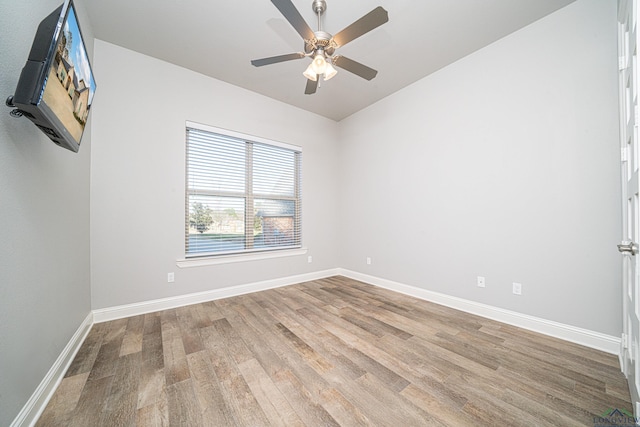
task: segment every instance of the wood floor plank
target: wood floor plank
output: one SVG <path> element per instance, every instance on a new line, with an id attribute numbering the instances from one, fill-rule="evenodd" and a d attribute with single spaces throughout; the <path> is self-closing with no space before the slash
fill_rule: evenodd
<path id="1" fill-rule="evenodd" d="M 323 389 L 320 394 L 322 403 L 323 406 L 338 424 L 342 426 L 372 426 L 374 425 L 368 417 L 353 403 L 335 388 Z"/>
<path id="2" fill-rule="evenodd" d="M 147 406 L 160 403 L 166 399 L 165 386 L 166 388 L 165 374 L 163 369 L 154 369 L 152 365 L 143 363 L 140 369 L 140 377 L 138 387 L 138 393 L 136 405 L 137 409 L 141 409 Z"/>
<path id="3" fill-rule="evenodd" d="M 281 332 L 287 341 L 302 358 L 317 372 L 322 375 L 333 368 L 333 365 L 321 355 L 319 354 L 302 339 L 281 323 L 277 323 L 276 326 L 279 332 Z"/>
<path id="4" fill-rule="evenodd" d="M 41 427 L 55 425 L 68 425 L 71 415 L 79 400 L 82 391 L 89 375 L 88 372 L 72 376 L 68 376 L 64 378 L 54 394 L 49 404 L 45 409 L 36 424 L 36 427 Z"/>
<path id="5" fill-rule="evenodd" d="M 313 425 L 332 426 L 339 426 L 339 424 L 333 417 L 321 404 L 319 397 L 321 391 L 312 386 L 308 387 L 295 375 L 289 370 L 281 370 L 275 374 L 274 379 L 279 389 L 281 389 L 290 400 L 290 402 L 295 409 L 298 415 L 307 426 Z"/>
<path id="6" fill-rule="evenodd" d="M 582 356 L 582 352 L 579 356 L 572 351 L 563 351 L 557 348 L 542 346 L 534 348 L 527 344 L 527 341 L 513 337 L 504 341 L 504 347 L 522 354 L 527 354 L 541 360 L 545 360 L 557 366 L 562 366 L 563 369 L 570 370 L 576 375 L 582 375 L 580 380 L 588 377 L 605 379 L 618 377 L 620 373 L 620 366 L 615 367 L 605 362 Z M 599 381 L 599 386 L 604 387 L 605 381 Z"/>
<path id="7" fill-rule="evenodd" d="M 414 384 L 424 380 L 441 383 L 451 374 L 452 370 L 461 371 L 463 368 L 448 359 L 445 359 L 437 355 L 432 351 L 424 346 L 420 345 L 414 340 L 403 341 L 395 336 L 388 335 L 383 337 L 379 340 L 379 344 L 385 351 L 388 355 L 389 360 L 394 360 L 398 370 L 407 379 Z"/>
<path id="8" fill-rule="evenodd" d="M 199 426 L 204 425 L 201 412 L 191 378 L 189 378 L 183 381 L 177 382 L 167 386 L 167 396 L 168 404 L 169 424 L 172 426 Z"/>
<path id="9" fill-rule="evenodd" d="M 370 315 L 365 315 L 351 307 L 347 307 L 340 310 L 340 316 L 349 322 L 375 335 L 379 338 L 387 334 L 395 335 L 402 339 L 408 339 L 413 335 L 399 328 L 393 326 Z"/>
<path id="10" fill-rule="evenodd" d="M 226 318 L 215 320 L 210 327 L 201 329 L 204 344 L 207 349 L 210 365 L 219 385 L 222 398 L 229 410 L 229 417 L 237 423 L 248 422 L 254 425 L 268 425 L 267 417 L 255 396 L 251 393 L 250 388 L 242 374 L 238 365 L 251 358 L 251 352 L 243 345 L 243 340 L 233 328 Z"/>
<path id="11" fill-rule="evenodd" d="M 341 377 L 352 379 L 358 378 L 366 372 L 364 369 L 340 352 L 338 349 L 344 347 L 344 343 L 336 337 L 299 314 L 292 308 L 299 307 L 294 298 L 292 307 L 285 307 L 278 303 L 278 298 L 270 298 L 264 293 L 252 296 L 260 306 L 267 310 L 272 317 L 287 327 L 302 338 L 307 342 L 312 344 L 313 349 L 327 359 L 334 366 L 334 370 L 324 376 L 328 376 L 332 373 Z"/>
<path id="12" fill-rule="evenodd" d="M 154 333 L 144 334 L 143 337 L 141 349 L 141 353 L 144 365 L 153 371 L 164 368 L 164 353 L 163 346 L 162 335 L 159 330 L 158 333 Z"/>
<path id="13" fill-rule="evenodd" d="M 560 414 L 554 409 L 546 405 L 535 400 L 529 399 L 518 390 L 517 392 L 507 388 L 503 392 L 501 399 L 506 403 L 530 414 L 536 419 L 545 424 L 551 426 L 555 426 L 560 425 L 569 427 L 572 426 L 578 426 L 582 424 L 580 421 L 571 418 L 564 414 Z"/>
<path id="14" fill-rule="evenodd" d="M 139 316 L 135 316 L 128 318 L 126 329 L 120 350 L 120 356 L 124 356 L 130 354 L 140 352 L 142 349 L 142 341 L 144 329 L 144 314 Z"/>
<path id="15" fill-rule="evenodd" d="M 472 417 L 461 410 L 468 400 L 464 398 L 464 403 L 459 407 L 456 405 L 451 405 L 445 400 L 441 399 L 438 394 L 433 394 L 431 389 L 411 384 L 400 393 L 416 406 L 421 408 L 429 413 L 444 425 L 455 425 L 464 426 L 479 425 L 479 420 Z"/>
<path id="16" fill-rule="evenodd" d="M 290 427 L 302 427 L 304 424 L 285 396 L 262 367 L 256 359 L 250 359 L 241 363 L 238 367 L 251 391 L 268 419 L 270 424 L 274 426 Z"/>
<path id="17" fill-rule="evenodd" d="M 138 409 L 136 416 L 136 422 L 137 426 L 154 427 L 169 427 L 168 410 L 166 405 L 159 402 Z"/>
<path id="18" fill-rule="evenodd" d="M 408 419 L 418 421 L 425 426 L 440 426 L 444 425 L 423 409 L 415 405 L 399 393 L 392 387 L 374 375 L 368 373 L 355 380 L 374 397 L 378 407 L 386 409 L 385 419 L 392 421 L 394 425 L 400 425 Z"/>
<path id="19" fill-rule="evenodd" d="M 90 372 L 98 355 L 106 332 L 107 326 L 103 324 L 98 324 L 93 327 L 88 334 L 85 340 L 82 344 L 64 377 L 76 376 L 76 375 Z"/>
<path id="20" fill-rule="evenodd" d="M 384 356 L 381 351 L 376 351 L 375 346 L 370 345 L 366 337 L 362 337 L 350 330 L 343 328 L 344 324 L 337 324 L 337 319 L 333 319 L 326 317 L 321 313 L 313 308 L 303 310 L 299 310 L 304 316 L 310 318 L 334 335 L 350 346 L 345 355 L 355 361 L 368 372 L 373 374 L 387 383 L 393 386 L 398 392 L 408 385 L 408 381 L 386 366 L 378 361 Z M 362 351 L 358 348 L 366 348 L 367 351 Z"/>
<path id="21" fill-rule="evenodd" d="M 606 371 L 617 377 L 620 371 L 618 359 L 608 354 L 600 351 L 596 351 L 580 345 L 553 337 L 539 334 L 532 331 L 526 330 L 502 323 L 492 321 L 485 324 L 482 329 L 485 329 L 488 333 L 495 334 L 506 339 L 510 342 L 516 342 L 530 346 L 533 340 L 536 344 L 534 349 L 549 354 L 558 354 L 569 359 L 574 359 L 584 361 L 584 363 L 596 362 L 601 366 L 607 366 L 610 368 Z"/>
<path id="22" fill-rule="evenodd" d="M 161 312 L 154 312 L 152 313 L 148 313 L 144 315 L 144 322 L 143 335 L 161 335 Z"/>
<path id="23" fill-rule="evenodd" d="M 138 352 L 131 354 L 127 354 L 118 358 L 114 375 L 111 386 L 101 417 L 101 425 L 117 427 L 135 426 L 136 422 L 138 393 L 138 386 L 140 375 L 140 370 L 141 354 Z"/>
<path id="24" fill-rule="evenodd" d="M 220 319 L 224 317 L 215 301 L 208 301 L 210 302 L 205 302 L 201 304 L 198 304 L 201 308 L 203 318 L 202 321 L 204 322 L 208 321 L 212 322 Z M 206 324 L 200 327 L 211 326 Z"/>
<path id="25" fill-rule="evenodd" d="M 200 323 L 196 317 L 197 313 L 193 306 L 187 306 L 176 309 L 176 316 L 180 330 L 180 335 L 183 343 L 183 347 L 186 355 L 196 352 L 202 351 L 204 348 L 198 330 L 199 329 L 198 324 Z"/>
<path id="26" fill-rule="evenodd" d="M 91 369 L 88 381 L 96 380 L 114 375 L 117 361 L 120 354 L 120 350 L 126 329 L 127 319 L 120 319 L 109 323 L 106 330 L 97 355 Z"/>
<path id="27" fill-rule="evenodd" d="M 144 323 L 141 350 L 140 352 L 141 358 L 140 375 L 138 387 L 137 406 L 138 410 L 137 418 L 148 420 L 155 425 L 162 425 L 168 422 L 168 415 L 166 405 L 166 380 L 164 366 L 164 357 L 162 340 L 161 317 L 156 313 L 144 315 Z"/>
<path id="28" fill-rule="evenodd" d="M 322 376 L 330 383 L 336 385 L 337 389 L 321 389 L 320 394 L 323 399 L 333 396 L 340 401 L 320 400 L 323 407 L 342 425 L 391 425 L 393 418 L 389 416 L 389 408 L 377 401 L 374 395 L 370 394 L 366 386 L 352 381 L 365 375 L 366 371 L 359 369 L 358 375 L 352 375 L 350 370 L 343 370 L 341 365 L 336 364 L 334 369 L 327 372 Z M 340 348 L 352 357 L 358 359 L 355 352 L 344 349 L 344 343 L 325 331 L 322 335 L 322 341 L 330 342 Z M 341 354 L 336 360 L 352 362 Z M 356 408 L 356 410 L 351 410 L 348 418 L 346 412 L 350 408 Z M 329 354 L 337 354 L 337 350 L 333 349 Z M 352 421 L 346 421 L 350 416 Z M 302 331 L 303 329 L 296 328 L 296 330 Z"/>
<path id="29" fill-rule="evenodd" d="M 215 320 L 212 324 L 219 336 L 227 351 L 238 365 L 246 361 L 254 358 L 253 355 L 246 346 L 239 332 L 234 329 L 226 318 Z"/>
<path id="30" fill-rule="evenodd" d="M 612 408 L 632 411 L 627 384 L 615 356 L 338 276 L 235 297 L 207 302 L 94 325 L 36 425 L 41 426 L 339 426 L 530 426 L 593 426 L 594 418 Z"/>
<path id="31" fill-rule="evenodd" d="M 162 337 L 165 378 L 167 387 L 179 382 L 189 379 L 190 375 L 186 357 L 186 353 L 183 342 L 182 337 L 175 310 L 168 310 L 163 313 L 161 320 Z"/>
<path id="32" fill-rule="evenodd" d="M 204 328 L 212 325 L 212 322 L 218 319 L 212 319 L 210 312 L 204 304 L 195 304 L 197 305 L 190 306 L 192 310 L 194 322 L 194 326 L 198 329 Z"/>
<path id="33" fill-rule="evenodd" d="M 211 363 L 208 351 L 200 351 L 200 352 L 188 354 L 187 358 L 192 377 L 194 381 L 194 386 L 200 407 L 204 425 L 231 425 L 233 418 L 231 411 L 225 403 L 219 380 Z"/>
<path id="34" fill-rule="evenodd" d="M 398 383 L 401 388 L 404 384 L 404 380 L 394 373 L 378 363 L 378 362 L 350 345 L 345 341 L 335 334 L 333 334 L 316 321 L 312 314 L 303 315 L 304 309 L 298 310 L 298 319 L 303 322 L 307 320 L 313 330 L 313 334 L 317 337 L 322 337 L 323 348 L 329 353 L 324 356 L 334 366 L 340 368 L 342 372 L 341 375 L 347 375 L 348 378 L 357 378 L 365 374 L 367 370 L 372 371 L 394 383 Z M 309 334 L 305 334 L 311 342 Z M 303 333 L 300 329 L 295 329 Z M 330 361 L 335 359 L 335 363 Z"/>
<path id="35" fill-rule="evenodd" d="M 275 332 L 275 324 L 271 318 L 268 322 L 263 322 L 269 315 L 255 303 L 248 297 L 243 298 L 244 304 L 234 307 L 234 311 L 242 318 L 238 319 L 231 313 L 227 316 L 234 327 L 242 330 L 244 335 L 251 338 L 245 341 L 256 358 L 269 374 L 273 381 L 286 396 L 293 408 L 306 425 L 312 425 L 316 422 L 329 426 L 337 424 L 331 416 L 320 404 L 317 398 L 319 389 L 327 388 L 324 382 L 312 368 L 305 365 L 302 359 L 296 354 L 291 354 L 289 348 L 285 342 L 279 341 Z M 260 319 L 254 313 L 261 313 Z M 236 318 L 236 322 L 232 322 L 232 318 Z"/>
<path id="36" fill-rule="evenodd" d="M 468 414 L 478 417 L 485 422 L 496 424 L 517 425 L 549 425 L 528 412 L 514 406 L 504 400 L 500 397 L 502 393 L 502 388 L 481 380 L 475 377 L 471 377 L 453 374 L 446 382 L 461 393 L 468 396 L 468 400 L 462 410 Z M 499 418 L 500 422 L 496 421 Z"/>
<path id="37" fill-rule="evenodd" d="M 68 418 L 68 422 L 65 423 L 61 420 L 57 420 L 51 425 L 65 425 L 71 427 L 84 427 L 90 425 L 101 425 L 102 421 L 101 414 L 103 413 L 105 405 L 110 393 L 113 377 L 109 376 L 90 380 L 90 375 L 84 386 L 77 404 Z"/>
<path id="38" fill-rule="evenodd" d="M 445 333 L 438 333 L 429 340 L 438 346 L 448 350 L 476 363 L 484 366 L 492 370 L 496 370 L 507 356 L 508 350 L 499 347 L 491 349 L 486 349 L 481 346 L 473 344 L 463 337 L 460 337 L 458 334 L 452 335 Z"/>

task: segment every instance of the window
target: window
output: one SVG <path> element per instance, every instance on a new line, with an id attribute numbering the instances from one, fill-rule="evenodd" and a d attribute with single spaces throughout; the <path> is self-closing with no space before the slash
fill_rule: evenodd
<path id="1" fill-rule="evenodd" d="M 297 248 L 301 248 L 301 148 L 188 122 L 186 132 L 187 160 L 186 175 L 185 244 L 187 257 L 195 257 Z"/>

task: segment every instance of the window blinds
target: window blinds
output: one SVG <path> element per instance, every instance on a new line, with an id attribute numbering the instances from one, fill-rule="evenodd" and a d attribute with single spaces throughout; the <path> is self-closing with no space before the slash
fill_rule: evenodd
<path id="1" fill-rule="evenodd" d="M 267 141 L 256 138 L 248 138 L 234 132 L 215 131 L 187 126 L 185 245 L 187 257 L 297 248 L 301 247 L 301 187 L 300 183 L 301 151 L 279 143 L 272 145 Z"/>

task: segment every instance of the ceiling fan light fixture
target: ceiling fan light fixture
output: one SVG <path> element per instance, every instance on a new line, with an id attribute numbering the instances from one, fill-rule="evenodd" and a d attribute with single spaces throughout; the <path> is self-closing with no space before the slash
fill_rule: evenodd
<path id="1" fill-rule="evenodd" d="M 332 78 L 337 74 L 337 70 L 330 64 L 332 63 L 327 62 L 326 65 L 324 76 L 324 80 L 326 81 Z"/>
<path id="2" fill-rule="evenodd" d="M 324 54 L 320 49 L 317 54 L 315 56 L 311 65 L 312 69 L 314 70 L 316 74 L 321 75 L 319 74 L 324 74 L 327 66 L 327 62 L 324 56 Z"/>
<path id="3" fill-rule="evenodd" d="M 313 63 L 311 63 L 303 73 L 304 76 L 308 79 L 312 81 L 317 81 L 318 74 L 314 71 L 313 67 Z"/>

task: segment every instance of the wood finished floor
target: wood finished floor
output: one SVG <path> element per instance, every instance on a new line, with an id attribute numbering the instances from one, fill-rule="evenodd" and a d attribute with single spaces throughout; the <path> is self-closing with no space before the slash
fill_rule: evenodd
<path id="1" fill-rule="evenodd" d="M 486 426 L 594 425 L 594 418 L 612 407 L 632 412 L 627 386 L 615 356 L 433 304 L 342 277 L 332 278 L 123 319 L 94 325 L 60 385 L 36 425 L 41 426 L 364 426 Z"/>

